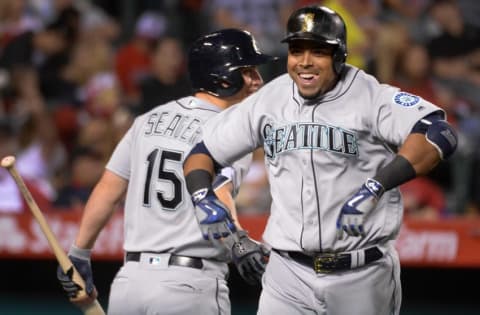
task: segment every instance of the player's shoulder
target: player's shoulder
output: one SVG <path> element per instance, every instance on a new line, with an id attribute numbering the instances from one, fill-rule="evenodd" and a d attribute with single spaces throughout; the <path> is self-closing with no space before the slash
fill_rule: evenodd
<path id="1" fill-rule="evenodd" d="M 213 112 L 218 112 L 219 108 L 207 102 L 197 98 L 193 96 L 188 96 L 173 100 L 166 103 L 156 106 L 149 111 L 137 117 L 138 120 L 146 119 L 153 115 L 158 115 L 167 112 L 171 111 L 180 112 L 196 112 L 200 111 Z"/>
<path id="2" fill-rule="evenodd" d="M 287 91 L 291 91 L 287 88 L 292 87 L 293 87 L 293 81 L 289 74 L 285 73 L 274 78 L 263 86 L 259 91 L 260 92 L 264 94 L 266 94 L 275 93 L 280 91 L 284 92 Z"/>
<path id="3" fill-rule="evenodd" d="M 344 88 L 353 91 L 357 91 L 357 92 L 367 96 L 372 99 L 376 99 L 382 96 L 387 96 L 390 98 L 399 91 L 399 88 L 385 83 L 380 82 L 374 75 L 368 73 L 364 70 L 348 64 L 346 64 L 343 73 L 340 83 L 343 84 Z"/>
<path id="4" fill-rule="evenodd" d="M 181 103 L 179 103 L 180 101 L 187 102 L 188 97 L 172 100 L 166 103 L 161 104 L 154 107 L 148 111 L 144 113 L 142 113 L 135 117 L 134 121 L 132 125 L 133 127 L 144 124 L 145 123 L 153 116 L 165 115 L 163 113 L 173 111 L 178 109 Z"/>
<path id="5" fill-rule="evenodd" d="M 344 70 L 342 72 L 340 79 L 340 83 L 347 86 L 354 85 L 359 86 L 363 86 L 367 88 L 382 88 L 382 84 L 378 81 L 376 77 L 368 73 L 364 70 L 348 64 L 345 64 Z"/>

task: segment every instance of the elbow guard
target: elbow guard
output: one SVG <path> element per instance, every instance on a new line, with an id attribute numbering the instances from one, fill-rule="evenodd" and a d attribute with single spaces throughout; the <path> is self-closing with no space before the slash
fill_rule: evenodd
<path id="1" fill-rule="evenodd" d="M 214 169 L 215 173 L 219 173 L 222 168 L 222 167 L 213 157 L 205 145 L 203 141 L 202 141 L 198 143 L 191 149 L 191 150 L 187 157 L 194 154 L 204 154 L 209 156 L 212 160 L 214 165 Z M 184 163 L 186 160 L 185 158 L 185 160 Z"/>
<path id="2" fill-rule="evenodd" d="M 442 160 L 449 158 L 453 154 L 457 147 L 458 139 L 456 132 L 445 120 L 435 120 L 429 125 L 427 130 L 425 134 L 426 140 L 430 143 L 436 148 L 439 153 Z"/>

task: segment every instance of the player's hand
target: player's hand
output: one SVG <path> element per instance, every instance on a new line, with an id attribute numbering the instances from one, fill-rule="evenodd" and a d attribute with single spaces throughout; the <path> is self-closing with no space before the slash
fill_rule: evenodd
<path id="1" fill-rule="evenodd" d="M 364 218 L 365 214 L 371 211 L 376 205 L 378 201 L 383 194 L 384 190 L 383 186 L 378 182 L 369 178 L 362 186 L 342 207 L 336 223 L 337 233 L 337 238 L 341 240 L 345 231 L 348 236 L 365 236 L 364 223 Z"/>
<path id="2" fill-rule="evenodd" d="M 76 304 L 80 305 L 88 303 L 97 297 L 97 292 L 94 285 L 90 259 L 86 259 L 82 257 L 76 257 L 69 254 L 68 256 L 72 263 L 75 268 L 83 279 L 85 283 L 85 288 L 82 288 L 79 284 L 74 282 L 72 278 L 73 276 L 73 267 L 68 270 L 65 274 L 60 266 L 57 267 L 57 278 L 62 286 L 63 289 L 66 293 L 70 300 Z M 84 290 L 87 294 L 86 298 L 81 300 L 77 299 L 79 291 Z"/>
<path id="3" fill-rule="evenodd" d="M 232 256 L 233 262 L 242 278 L 248 283 L 252 285 L 257 285 L 261 284 L 261 279 L 268 261 L 270 252 L 264 245 L 251 239 L 245 231 L 237 231 L 238 238 L 232 248 Z"/>
<path id="4" fill-rule="evenodd" d="M 231 236 L 231 234 L 236 232 L 236 228 L 227 207 L 218 199 L 213 191 L 206 188 L 204 188 L 197 191 L 192 194 L 192 200 L 195 206 L 195 213 L 204 239 L 209 240 L 218 240 L 218 239 Z"/>

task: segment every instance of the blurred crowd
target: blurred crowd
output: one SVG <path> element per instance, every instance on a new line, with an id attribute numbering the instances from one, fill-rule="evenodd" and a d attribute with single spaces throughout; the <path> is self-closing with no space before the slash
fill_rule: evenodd
<path id="1" fill-rule="evenodd" d="M 0 5 L 0 157 L 12 154 L 16 156 L 18 169 L 40 207 L 54 211 L 81 211 L 93 187 L 99 178 L 112 151 L 135 117 L 165 102 L 191 94 L 186 69 L 186 53 L 191 42 L 200 35 L 219 28 L 234 27 L 249 30 L 256 37 L 259 48 L 265 52 L 279 57 L 281 61 L 260 68 L 266 82 L 285 71 L 286 46 L 281 43 L 287 18 L 294 8 L 309 4 L 323 4 L 339 12 L 347 24 L 348 62 L 374 75 L 383 83 L 392 84 L 437 104 L 447 112 L 449 120 L 459 131 L 459 148 L 450 160 L 441 162 L 428 177 L 418 178 L 402 186 L 406 215 L 426 219 L 480 214 L 480 19 L 480 2 L 473 0 L 345 0 L 308 1 L 294 0 L 202 0 L 155 1 L 141 0 L 120 1 L 56 0 L 1 0 Z M 237 198 L 240 214 L 267 213 L 271 201 L 261 148 L 255 152 L 252 166 Z M 24 203 L 13 181 L 5 170 L 0 169 L 0 212 L 22 212 Z"/>

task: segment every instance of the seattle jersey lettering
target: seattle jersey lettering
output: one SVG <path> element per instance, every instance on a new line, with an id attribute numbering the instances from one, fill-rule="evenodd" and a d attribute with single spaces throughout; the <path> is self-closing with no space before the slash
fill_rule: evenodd
<path id="1" fill-rule="evenodd" d="M 198 142 L 201 135 L 201 120 L 196 117 L 192 117 L 178 113 L 174 113 L 167 111 L 162 112 L 155 112 L 151 113 L 146 122 L 146 128 L 144 134 L 148 136 L 161 136 L 173 138 L 189 144 L 194 144 Z"/>
<path id="2" fill-rule="evenodd" d="M 267 158 L 274 159 L 277 155 L 290 150 L 315 149 L 354 156 L 358 155 L 357 138 L 355 133 L 338 127 L 315 123 L 298 123 L 274 128 L 271 124 L 266 124 L 263 129 L 264 143 L 264 148 Z"/>

